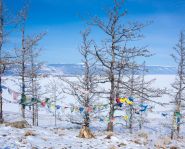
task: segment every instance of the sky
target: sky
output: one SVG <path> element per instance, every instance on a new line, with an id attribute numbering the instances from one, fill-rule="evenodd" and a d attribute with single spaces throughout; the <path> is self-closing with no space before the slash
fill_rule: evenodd
<path id="1" fill-rule="evenodd" d="M 112 7 L 112 0 L 30 0 L 29 5 L 29 11 L 28 20 L 26 24 L 26 33 L 29 35 L 35 35 L 40 32 L 44 32 L 47 31 L 47 34 L 41 42 L 39 46 L 42 48 L 42 55 L 40 56 L 41 60 L 47 63 L 81 63 L 81 56 L 78 50 L 80 45 L 81 39 L 80 32 L 84 30 L 87 27 L 84 18 L 89 21 L 91 17 L 96 15 L 104 19 L 106 19 L 105 9 Z M 185 0 L 125 0 L 125 8 L 128 12 L 123 23 L 128 22 L 137 21 L 142 23 L 146 23 L 148 21 L 152 21 L 153 23 L 145 28 L 142 33 L 144 34 L 144 40 L 139 41 L 139 45 L 144 47 L 146 44 L 154 55 L 155 56 L 146 59 L 148 65 L 157 65 L 174 66 L 175 64 L 172 59 L 170 55 L 173 51 L 173 47 L 174 47 L 178 40 L 179 34 L 180 31 L 185 29 Z M 14 13 L 22 7 L 25 0 L 4 0 L 6 8 L 13 13 Z M 100 31 L 95 28 L 92 32 L 91 36 L 95 41 L 103 39 L 105 35 Z M 19 43 L 20 39 L 19 35 L 17 33 L 13 33 L 9 40 L 15 47 Z"/>

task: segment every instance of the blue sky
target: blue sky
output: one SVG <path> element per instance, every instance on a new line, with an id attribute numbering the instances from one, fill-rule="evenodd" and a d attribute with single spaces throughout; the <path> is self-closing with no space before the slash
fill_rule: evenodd
<path id="1" fill-rule="evenodd" d="M 48 33 L 39 46 L 43 48 L 41 59 L 42 60 L 48 63 L 81 63 L 81 57 L 78 51 L 81 39 L 80 35 L 80 31 L 83 31 L 85 28 L 85 23 L 80 16 L 82 16 L 89 19 L 89 16 L 97 15 L 101 17 L 106 19 L 106 16 L 104 12 L 105 8 L 112 7 L 112 0 L 30 0 L 30 7 L 29 16 L 26 28 L 27 29 L 27 33 L 33 35 L 39 32 L 47 31 Z M 142 31 L 145 36 L 144 40 L 140 41 L 139 45 L 148 45 L 151 50 L 151 52 L 157 54 L 151 58 L 147 59 L 147 64 L 152 65 L 174 65 L 174 63 L 170 56 L 173 51 L 173 47 L 176 43 L 178 39 L 178 35 L 181 30 L 185 29 L 185 0 L 125 0 L 125 7 L 128 11 L 128 14 L 125 18 L 126 21 L 137 21 L 145 23 L 147 21 L 154 21 L 151 25 L 147 27 Z M 21 8 L 24 0 L 5 0 L 7 8 L 13 12 Z M 104 35 L 99 31 L 95 29 L 91 36 L 96 40 L 101 39 Z M 15 41 L 20 39 L 16 34 L 10 39 L 17 39 L 14 41 L 12 40 L 11 42 L 16 45 Z"/>

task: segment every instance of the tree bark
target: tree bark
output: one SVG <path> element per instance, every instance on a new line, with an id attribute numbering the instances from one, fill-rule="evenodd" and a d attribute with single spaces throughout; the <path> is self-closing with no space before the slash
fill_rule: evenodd
<path id="1" fill-rule="evenodd" d="M 113 132 L 113 126 L 114 112 L 114 105 L 112 104 L 110 104 L 109 118 L 109 121 L 107 127 L 107 131 Z M 111 100 L 111 102 L 112 102 L 112 101 Z"/>
<path id="2" fill-rule="evenodd" d="M 25 49 L 26 51 L 25 46 L 25 33 L 24 26 L 23 24 L 22 33 L 22 52 L 23 50 L 22 57 L 22 68 L 21 72 L 22 70 L 21 74 L 22 73 L 21 75 L 22 79 L 21 77 L 22 81 L 22 94 L 21 103 L 22 117 L 25 118 L 25 105 L 24 104 L 25 100 L 24 102 L 25 96 Z"/>
<path id="3" fill-rule="evenodd" d="M 1 124 L 4 120 L 3 119 L 3 106 L 2 91 L 2 80 L 3 68 L 2 64 L 3 66 L 2 59 L 2 52 L 3 38 L 3 6 L 2 2 L 3 4 L 2 0 L 0 0 L 0 122 Z"/>

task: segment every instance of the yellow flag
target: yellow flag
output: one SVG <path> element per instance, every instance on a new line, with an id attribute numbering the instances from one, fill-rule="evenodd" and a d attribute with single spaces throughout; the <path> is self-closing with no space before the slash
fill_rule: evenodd
<path id="1" fill-rule="evenodd" d="M 128 120 L 128 116 L 126 115 L 122 117 L 125 119 L 123 120 Z"/>
<path id="2" fill-rule="evenodd" d="M 127 104 L 132 105 L 134 103 L 131 101 L 127 100 Z"/>
<path id="3" fill-rule="evenodd" d="M 125 98 L 120 98 L 120 102 L 123 103 L 124 103 L 129 99 Z"/>
<path id="4" fill-rule="evenodd" d="M 55 110 L 55 105 L 53 104 L 51 104 L 51 109 L 54 110 Z"/>

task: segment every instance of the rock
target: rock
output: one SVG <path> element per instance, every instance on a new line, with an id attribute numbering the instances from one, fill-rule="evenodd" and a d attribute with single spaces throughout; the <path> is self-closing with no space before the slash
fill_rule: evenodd
<path id="1" fill-rule="evenodd" d="M 22 121 L 18 121 L 4 124 L 6 125 L 4 126 L 9 126 L 21 129 L 24 128 L 30 128 L 31 127 L 28 123 L 28 122 L 24 120 Z"/>
<path id="2" fill-rule="evenodd" d="M 113 137 L 113 132 L 108 132 L 107 137 L 106 135 L 105 139 L 111 139 L 112 135 Z"/>
<path id="3" fill-rule="evenodd" d="M 155 144 L 156 147 L 166 149 L 166 146 L 170 144 L 171 142 L 171 141 L 170 137 L 166 136 L 164 137 L 162 137 L 157 140 Z"/>
<path id="4" fill-rule="evenodd" d="M 25 132 L 24 136 L 36 136 L 35 132 L 34 132 L 30 130 L 26 132 Z"/>
<path id="5" fill-rule="evenodd" d="M 24 141 L 23 139 L 22 144 L 27 144 L 28 143 L 25 139 Z"/>
<path id="6" fill-rule="evenodd" d="M 143 145 L 142 144 L 141 140 L 138 139 L 133 141 L 135 144 Z"/>
<path id="7" fill-rule="evenodd" d="M 117 146 L 119 147 L 124 147 L 128 144 L 122 143 Z"/>
<path id="8" fill-rule="evenodd" d="M 179 149 L 179 148 L 175 146 L 171 146 L 170 149 Z"/>
<path id="9" fill-rule="evenodd" d="M 112 146 L 108 149 L 117 149 L 116 146 Z"/>
<path id="10" fill-rule="evenodd" d="M 165 145 L 163 141 L 159 139 L 160 140 L 157 140 L 154 146 L 158 149 L 166 149 Z"/>
<path id="11" fill-rule="evenodd" d="M 167 145 L 171 143 L 171 138 L 166 136 L 166 137 L 163 138 L 164 144 Z"/>
<path id="12" fill-rule="evenodd" d="M 48 138 L 43 137 L 41 138 L 45 141 L 48 141 Z"/>
<path id="13" fill-rule="evenodd" d="M 143 138 L 148 139 L 148 134 L 144 132 L 142 132 L 138 134 L 138 136 Z"/>
<path id="14" fill-rule="evenodd" d="M 57 135 L 62 136 L 64 135 L 63 129 L 55 129 L 57 130 L 53 130 L 55 134 L 59 134 Z"/>

